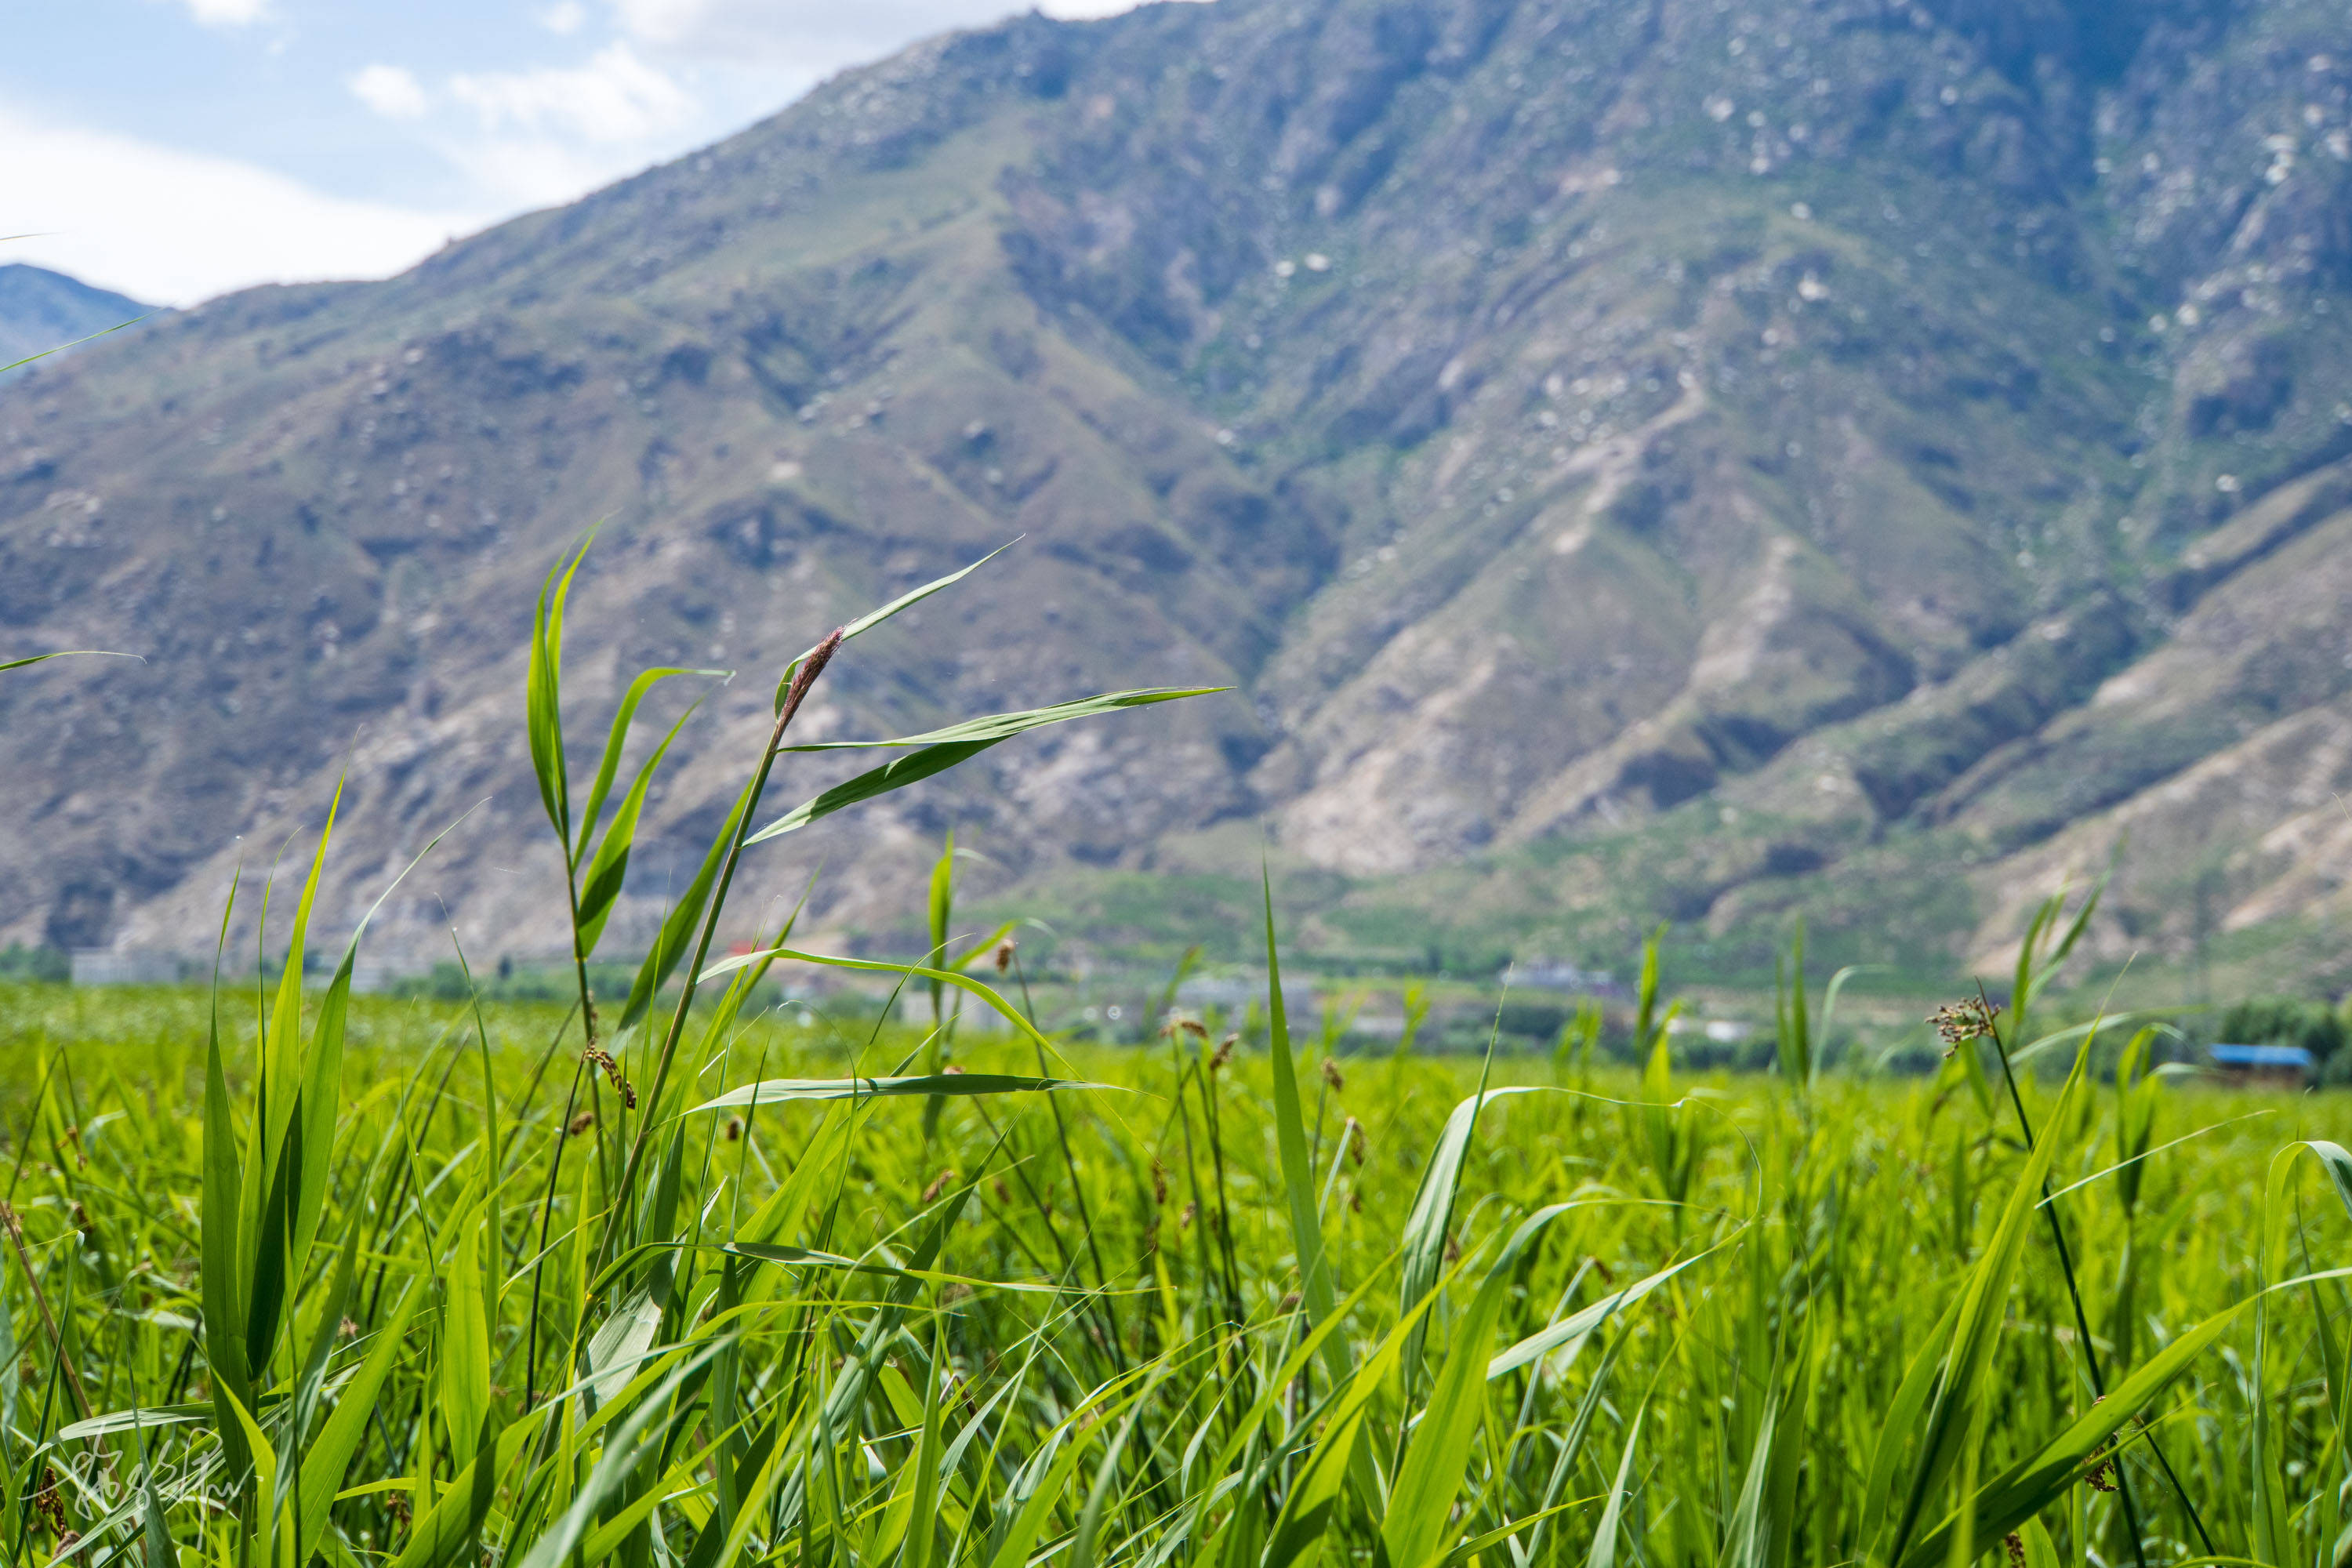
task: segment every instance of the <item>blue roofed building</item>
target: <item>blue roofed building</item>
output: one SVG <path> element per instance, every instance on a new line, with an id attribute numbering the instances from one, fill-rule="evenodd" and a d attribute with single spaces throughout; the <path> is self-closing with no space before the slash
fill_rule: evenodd
<path id="1" fill-rule="evenodd" d="M 2315 1063 L 2312 1053 L 2303 1046 L 2281 1045 L 2215 1044 L 2207 1052 L 2213 1066 L 2226 1078 L 2300 1085 L 2309 1079 Z"/>

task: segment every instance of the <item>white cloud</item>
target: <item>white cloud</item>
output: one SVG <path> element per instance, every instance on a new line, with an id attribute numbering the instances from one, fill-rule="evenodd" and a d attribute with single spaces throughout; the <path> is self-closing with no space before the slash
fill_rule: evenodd
<path id="1" fill-rule="evenodd" d="M 616 17 L 624 33 L 648 47 L 719 60 L 785 63 L 819 74 L 883 56 L 919 38 L 948 30 L 986 26 L 1032 7 L 1023 0 L 860 0 L 856 4 L 813 3 L 809 0 L 614 0 Z M 1050 16 L 1070 18 L 1108 16 L 1134 8 L 1139 0 L 1048 0 L 1034 7 Z"/>
<path id="2" fill-rule="evenodd" d="M 469 187 L 503 212 L 532 210 L 567 203 L 645 167 L 654 160 L 632 147 L 586 150 L 551 137 L 478 137 L 445 143 L 440 151 L 462 174 Z"/>
<path id="3" fill-rule="evenodd" d="M 0 232 L 33 236 L 5 247 L 4 258 L 47 265 L 150 301 L 183 306 L 257 282 L 385 277 L 437 250 L 449 237 L 481 226 L 479 215 L 437 214 L 323 195 L 290 179 L 247 164 L 103 132 L 43 124 L 0 109 Z"/>
<path id="4" fill-rule="evenodd" d="M 188 11 L 200 25 L 216 27 L 231 27 L 249 26 L 260 20 L 265 13 L 267 0 L 185 0 Z"/>
<path id="5" fill-rule="evenodd" d="M 423 116 L 429 107 L 426 91 L 409 70 L 394 65 L 371 64 L 355 74 L 349 81 L 350 89 L 375 113 L 390 119 L 415 119 Z"/>
<path id="6" fill-rule="evenodd" d="M 648 140 L 685 124 L 696 107 L 688 93 L 665 73 L 643 61 L 626 44 L 614 44 L 598 52 L 585 66 L 456 75 L 449 80 L 451 96 L 474 109 L 485 132 L 521 132 L 608 144 Z"/>
<path id="7" fill-rule="evenodd" d="M 433 252 L 449 237 L 516 211 L 571 200 L 780 106 L 822 77 L 947 29 L 987 25 L 1028 6 L 1030 0 L 531 0 L 527 15 L 557 37 L 593 32 L 609 14 L 616 39 L 579 65 L 473 70 L 427 84 L 404 67 L 373 63 L 348 79 L 350 111 L 403 122 L 411 151 L 442 157 L 459 177 L 466 211 L 431 211 L 332 195 L 254 164 L 193 151 L 200 126 L 172 145 L 43 121 L 0 105 L 0 235 L 38 232 L 41 237 L 0 247 L 0 260 L 38 261 L 158 303 L 186 304 L 256 282 L 388 276 Z M 208 27 L 246 27 L 280 15 L 277 0 L 163 0 Z M 1043 0 L 1049 16 L 1101 16 L 1130 8 L 1134 0 Z"/>

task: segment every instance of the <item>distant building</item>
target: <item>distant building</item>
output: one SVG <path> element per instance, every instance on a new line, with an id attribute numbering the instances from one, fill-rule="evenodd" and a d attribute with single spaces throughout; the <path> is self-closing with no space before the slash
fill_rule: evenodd
<path id="1" fill-rule="evenodd" d="M 390 990 L 404 977 L 401 970 L 393 963 L 359 961 L 353 964 L 351 990 L 355 994 L 383 993 Z"/>
<path id="2" fill-rule="evenodd" d="M 1229 977 L 1192 977 L 1178 985 L 1176 994 L 1178 1002 L 1195 1007 L 1239 1008 L 1265 1001 L 1268 994 L 1265 982 Z M 1291 1004 L 1287 994 L 1285 1003 Z"/>
<path id="3" fill-rule="evenodd" d="M 2315 1063 L 2311 1051 L 2300 1046 L 2278 1045 L 2217 1044 L 2209 1047 L 2208 1057 L 2221 1077 L 2237 1081 L 2270 1083 L 2298 1088 L 2309 1080 Z"/>
<path id="4" fill-rule="evenodd" d="M 177 955 L 149 951 L 118 951 L 110 949 L 82 949 L 71 952 L 71 982 L 78 985 L 137 984 L 176 984 L 182 978 L 182 964 Z"/>
<path id="5" fill-rule="evenodd" d="M 1547 959 L 1534 959 L 1522 963 L 1515 960 L 1503 970 L 1500 982 L 1507 987 L 1541 989 L 1577 994 L 1602 996 L 1613 995 L 1616 990 L 1611 971 L 1586 971 L 1569 962 Z"/>

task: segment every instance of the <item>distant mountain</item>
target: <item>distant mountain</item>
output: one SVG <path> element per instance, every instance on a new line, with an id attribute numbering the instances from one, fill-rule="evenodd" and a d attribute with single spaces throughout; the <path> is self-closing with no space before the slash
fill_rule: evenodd
<path id="1" fill-rule="evenodd" d="M 0 264 L 0 366 L 57 348 L 148 314 L 151 309 L 123 295 L 87 285 L 65 274 L 26 264 Z"/>
<path id="2" fill-rule="evenodd" d="M 740 668 L 689 725 L 633 879 L 632 919 L 646 920 L 721 814 L 761 728 L 773 668 L 825 624 L 1020 533 L 1013 552 L 828 675 L 814 730 L 862 736 L 1147 679 L 1234 684 L 1242 694 L 1020 741 L 960 776 L 777 847 L 760 871 L 779 890 L 824 859 L 818 917 L 838 931 L 892 922 L 948 824 L 1070 925 L 1115 945 L 1216 920 L 1267 825 L 1308 945 L 1360 960 L 1530 952 L 1609 966 L 1655 920 L 1674 918 L 1710 964 L 1752 973 L 1803 908 L 1819 952 L 1929 968 L 1998 951 L 2024 900 L 2129 845 L 2094 941 L 2108 955 L 2326 968 L 2352 861 L 2352 69 L 2338 5 L 2310 0 L 1218 0 L 1071 25 L 1029 16 L 847 74 L 740 136 L 569 206 L 506 224 L 385 283 L 252 289 L 0 389 L 0 647 L 110 645 L 149 656 L 0 686 L 10 811 L 0 816 L 0 939 L 186 944 L 214 914 L 231 861 L 273 848 L 352 769 L 338 912 L 346 921 L 428 833 L 491 796 L 386 918 L 388 940 L 424 951 L 450 913 L 476 953 L 551 948 L 544 833 L 516 721 L 526 610 L 547 563 L 591 521 L 609 518 L 574 603 L 575 720 L 599 726 L 628 669 L 656 660 Z M 824 774 L 795 762 L 779 802 Z"/>

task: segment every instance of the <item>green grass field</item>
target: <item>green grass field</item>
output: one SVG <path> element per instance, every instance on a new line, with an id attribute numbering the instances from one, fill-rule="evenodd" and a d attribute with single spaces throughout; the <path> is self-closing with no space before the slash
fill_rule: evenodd
<path id="1" fill-rule="evenodd" d="M 1599 1015 L 1583 1015 L 1550 1057 L 1345 1057 L 1289 1036 L 1272 950 L 1267 998 L 1223 1018 L 1154 1008 L 1143 1047 L 1082 1046 L 1038 1028 L 1003 931 L 956 937 L 951 851 L 932 882 L 926 960 L 901 965 L 793 949 L 791 921 L 739 957 L 710 958 L 737 865 L 760 840 L 938 772 L 1027 728 L 1182 694 L 1125 693 L 886 742 L 895 758 L 757 828 L 794 710 L 846 637 L 828 637 L 784 674 L 773 739 L 622 1000 L 588 983 L 658 751 L 622 784 L 635 686 L 584 792 L 570 775 L 560 704 L 562 575 L 541 601 L 527 711 L 548 817 L 564 849 L 577 997 L 567 1005 L 352 997 L 353 946 L 328 983 L 226 977 L 213 993 L 0 988 L 0 1120 L 8 1169 L 0 1259 L 0 1562 L 420 1568 L 871 1563 L 876 1568 L 1251 1568 L 1831 1564 L 2342 1563 L 2352 1551 L 2352 1298 L 2346 1293 L 2352 1101 L 2222 1092 L 2151 1068 L 2154 1029 L 2079 1023 L 2033 1001 L 2083 931 L 2084 910 L 2046 906 L 1997 1014 L 1959 1005 L 1932 1077 L 1823 1069 L 1833 1007 L 1790 970 L 1768 1076 L 1707 1079 L 1680 1072 L 1653 962 L 1631 1025 L 1630 1068 L 1598 1062 Z M 876 1024 L 870 1004 L 809 1024 L 764 1007 L 767 982 L 819 971 L 902 989 L 927 1022 Z M 328 832 L 306 881 L 273 889 L 275 951 L 300 954 Z"/>
<path id="2" fill-rule="evenodd" d="M 1286 1079 L 1261 1031 L 1228 1054 L 1178 1019 L 1160 1047 L 1053 1052 L 1051 1073 L 1108 1086 L 1035 1092 L 1036 1046 L 1001 1037 L 961 1048 L 929 1136 L 927 1097 L 889 1091 L 929 1033 L 696 1016 L 689 1070 L 656 1121 L 618 1108 L 610 1079 L 579 1072 L 577 1021 L 560 1007 L 363 1001 L 353 1011 L 308 1237 L 296 1177 L 265 1190 L 250 1116 L 268 1117 L 251 989 L 223 999 L 224 1158 L 207 1163 L 202 994 L 9 992 L 8 1200 L 24 1233 L 7 1257 L 6 1559 L 48 1562 L 70 1531 L 90 1562 L 440 1562 L 1296 1563 L 1310 1555 L 1429 1563 L 1938 1562 L 1998 1552 L 2011 1529 L 2038 1561 L 2177 1562 L 2214 1553 L 2284 1563 L 2330 1553 L 2342 1521 L 2346 1299 L 2336 1279 L 2261 1294 L 2263 1285 L 2339 1264 L 2348 1226 L 2317 1162 L 2280 1157 L 2299 1139 L 2352 1132 L 2352 1102 L 2164 1085 L 2018 1084 L 2044 1159 L 2029 1156 L 2000 1079 L 1981 1097 L 1958 1058 L 1939 1079 L 1678 1079 L 1505 1058 L 1473 1128 L 1477 1062 L 1297 1057 Z M 1954 1507 L 1977 1498 L 1974 1538 L 1954 1548 Z M 650 1125 L 649 1155 L 624 1187 L 629 1149 Z"/>

